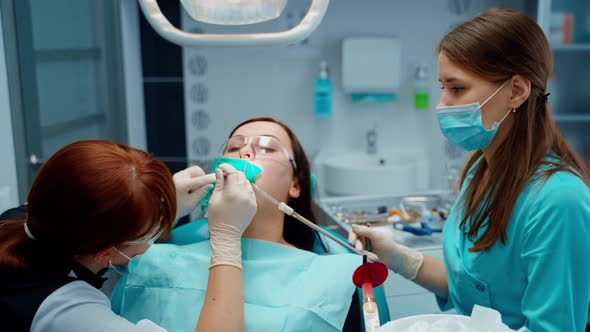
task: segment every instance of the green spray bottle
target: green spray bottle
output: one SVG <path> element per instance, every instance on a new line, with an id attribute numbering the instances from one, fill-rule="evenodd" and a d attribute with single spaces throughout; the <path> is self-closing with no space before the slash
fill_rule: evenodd
<path id="1" fill-rule="evenodd" d="M 428 73 L 428 69 L 426 65 L 419 65 L 416 70 L 415 74 L 414 99 L 414 105 L 416 110 L 421 110 L 428 109 L 429 105 L 429 90 Z"/>

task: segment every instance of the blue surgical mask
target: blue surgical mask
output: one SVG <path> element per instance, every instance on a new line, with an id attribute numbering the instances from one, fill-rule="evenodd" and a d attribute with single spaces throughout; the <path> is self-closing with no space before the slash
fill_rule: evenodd
<path id="1" fill-rule="evenodd" d="M 510 110 L 499 122 L 494 122 L 491 128 L 487 129 L 483 126 L 481 108 L 505 86 L 510 81 L 506 81 L 488 98 L 480 105 L 479 102 L 469 104 L 454 106 L 437 107 L 437 115 L 440 128 L 444 136 L 453 144 L 468 151 L 483 149 L 490 145 L 494 138 L 500 125 L 509 114 Z"/>
<path id="2" fill-rule="evenodd" d="M 109 269 L 113 270 L 113 271 L 122 276 L 125 276 L 129 274 L 129 261 L 127 264 L 123 265 L 115 265 L 111 264 L 109 265 Z"/>
<path id="3" fill-rule="evenodd" d="M 142 255 L 137 255 L 132 258 L 131 258 L 127 255 L 115 247 L 113 247 L 117 252 L 128 260 L 127 264 L 121 265 L 115 265 L 110 262 L 109 263 L 109 269 L 110 269 L 119 274 L 123 276 L 128 275 L 130 271 L 130 265 L 136 266 L 139 261 Z"/>

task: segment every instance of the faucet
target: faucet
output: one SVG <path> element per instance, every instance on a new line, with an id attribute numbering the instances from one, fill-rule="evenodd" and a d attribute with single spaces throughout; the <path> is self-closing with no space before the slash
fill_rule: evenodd
<path id="1" fill-rule="evenodd" d="M 366 134 L 367 146 L 367 153 L 371 155 L 373 155 L 377 153 L 377 135 L 376 126 L 374 126 L 374 127 L 368 130 Z"/>

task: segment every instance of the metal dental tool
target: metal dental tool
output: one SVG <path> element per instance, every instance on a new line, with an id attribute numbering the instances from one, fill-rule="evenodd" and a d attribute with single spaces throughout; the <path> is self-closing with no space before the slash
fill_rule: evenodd
<path id="1" fill-rule="evenodd" d="M 252 183 L 254 190 L 259 193 L 269 201 L 275 205 L 284 213 L 289 216 L 293 217 L 304 224 L 318 232 L 324 235 L 338 243 L 351 251 L 360 255 L 363 255 L 362 251 L 357 249 L 345 241 L 344 241 L 310 221 L 296 212 L 293 209 L 283 202 L 280 202 L 271 196 L 256 185 Z"/>

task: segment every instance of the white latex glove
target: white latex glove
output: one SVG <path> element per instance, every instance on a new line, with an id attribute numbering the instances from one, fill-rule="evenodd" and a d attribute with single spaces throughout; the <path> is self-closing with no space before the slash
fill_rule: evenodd
<path id="1" fill-rule="evenodd" d="M 257 207 L 255 195 L 251 184 L 246 178 L 244 173 L 239 171 L 227 164 L 221 164 L 216 172 L 216 181 L 215 188 L 209 202 L 208 213 L 208 219 L 211 244 L 211 257 L 210 268 L 217 265 L 230 265 L 241 268 L 241 236 L 251 221 L 256 212 Z"/>
<path id="2" fill-rule="evenodd" d="M 349 233 L 349 242 L 355 246 L 358 250 L 364 250 L 363 245 L 365 238 L 369 239 L 372 248 L 372 252 L 378 256 L 372 255 L 372 253 L 368 253 L 368 257 L 373 260 L 378 260 L 387 265 L 388 268 L 410 280 L 414 280 L 423 262 L 423 254 L 417 251 L 397 243 L 391 239 L 390 233 L 376 227 L 370 227 L 352 224 L 353 231 Z"/>
<path id="3" fill-rule="evenodd" d="M 198 205 L 203 198 L 207 190 L 213 187 L 213 183 L 215 180 L 215 173 L 207 174 L 198 166 L 192 166 L 173 175 L 173 180 L 176 188 L 177 208 L 176 220 L 177 220 L 191 213 Z"/>

